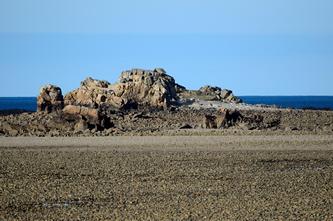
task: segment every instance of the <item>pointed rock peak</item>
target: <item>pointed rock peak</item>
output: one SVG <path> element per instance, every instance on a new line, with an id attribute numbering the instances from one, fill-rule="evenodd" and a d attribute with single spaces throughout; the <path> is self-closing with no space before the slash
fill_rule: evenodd
<path id="1" fill-rule="evenodd" d="M 109 88 L 107 87 L 111 84 L 108 81 L 102 80 L 93 79 L 92 77 L 87 77 L 83 82 L 82 80 L 81 85 L 82 87 L 91 88 Z"/>

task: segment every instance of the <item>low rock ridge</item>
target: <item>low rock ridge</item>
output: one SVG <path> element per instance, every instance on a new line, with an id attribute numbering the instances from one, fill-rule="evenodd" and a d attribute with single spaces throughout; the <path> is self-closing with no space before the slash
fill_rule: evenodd
<path id="1" fill-rule="evenodd" d="M 42 112 L 26 113 L 0 116 L 0 136 L 90 136 L 137 135 L 198 135 L 202 134 L 209 135 L 215 135 L 229 133 L 252 134 L 252 132 L 284 134 L 294 133 L 299 134 L 308 133 L 329 134 L 333 133 L 333 111 L 290 110 L 278 109 L 274 111 L 261 110 L 201 109 L 190 109 L 186 107 L 164 110 L 142 110 L 136 109 L 115 111 L 98 109 L 80 106 L 68 105 L 61 111 L 48 113 Z"/>

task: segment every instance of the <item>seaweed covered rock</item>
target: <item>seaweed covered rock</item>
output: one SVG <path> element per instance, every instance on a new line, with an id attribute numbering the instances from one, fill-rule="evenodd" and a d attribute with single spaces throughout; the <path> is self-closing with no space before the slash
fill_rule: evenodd
<path id="1" fill-rule="evenodd" d="M 61 89 L 57 86 L 49 84 L 44 86 L 40 89 L 39 97 L 38 95 L 37 100 L 37 111 L 40 112 L 42 111 L 49 112 L 57 111 L 62 109 L 64 105 L 64 101 Z"/>

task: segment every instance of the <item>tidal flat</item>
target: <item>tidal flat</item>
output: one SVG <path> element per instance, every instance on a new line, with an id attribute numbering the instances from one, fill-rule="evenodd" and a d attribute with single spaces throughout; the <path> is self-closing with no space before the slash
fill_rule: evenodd
<path id="1" fill-rule="evenodd" d="M 67 137 L 0 137 L 0 220 L 219 220 L 333 220 L 333 136 L 329 134 L 291 134 L 279 135 L 259 133 L 255 135 L 191 136 Z"/>

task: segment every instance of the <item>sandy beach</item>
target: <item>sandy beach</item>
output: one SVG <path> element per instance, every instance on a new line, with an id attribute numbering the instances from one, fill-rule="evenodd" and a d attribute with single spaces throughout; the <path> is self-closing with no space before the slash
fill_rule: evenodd
<path id="1" fill-rule="evenodd" d="M 312 220 L 331 220 L 333 216 L 333 184 L 332 180 L 333 170 L 333 138 L 330 134 L 326 135 L 266 135 L 250 135 L 196 136 L 106 137 L 0 137 L 0 220 L 7 220 L 145 220 L 289 220 L 293 219 Z"/>

